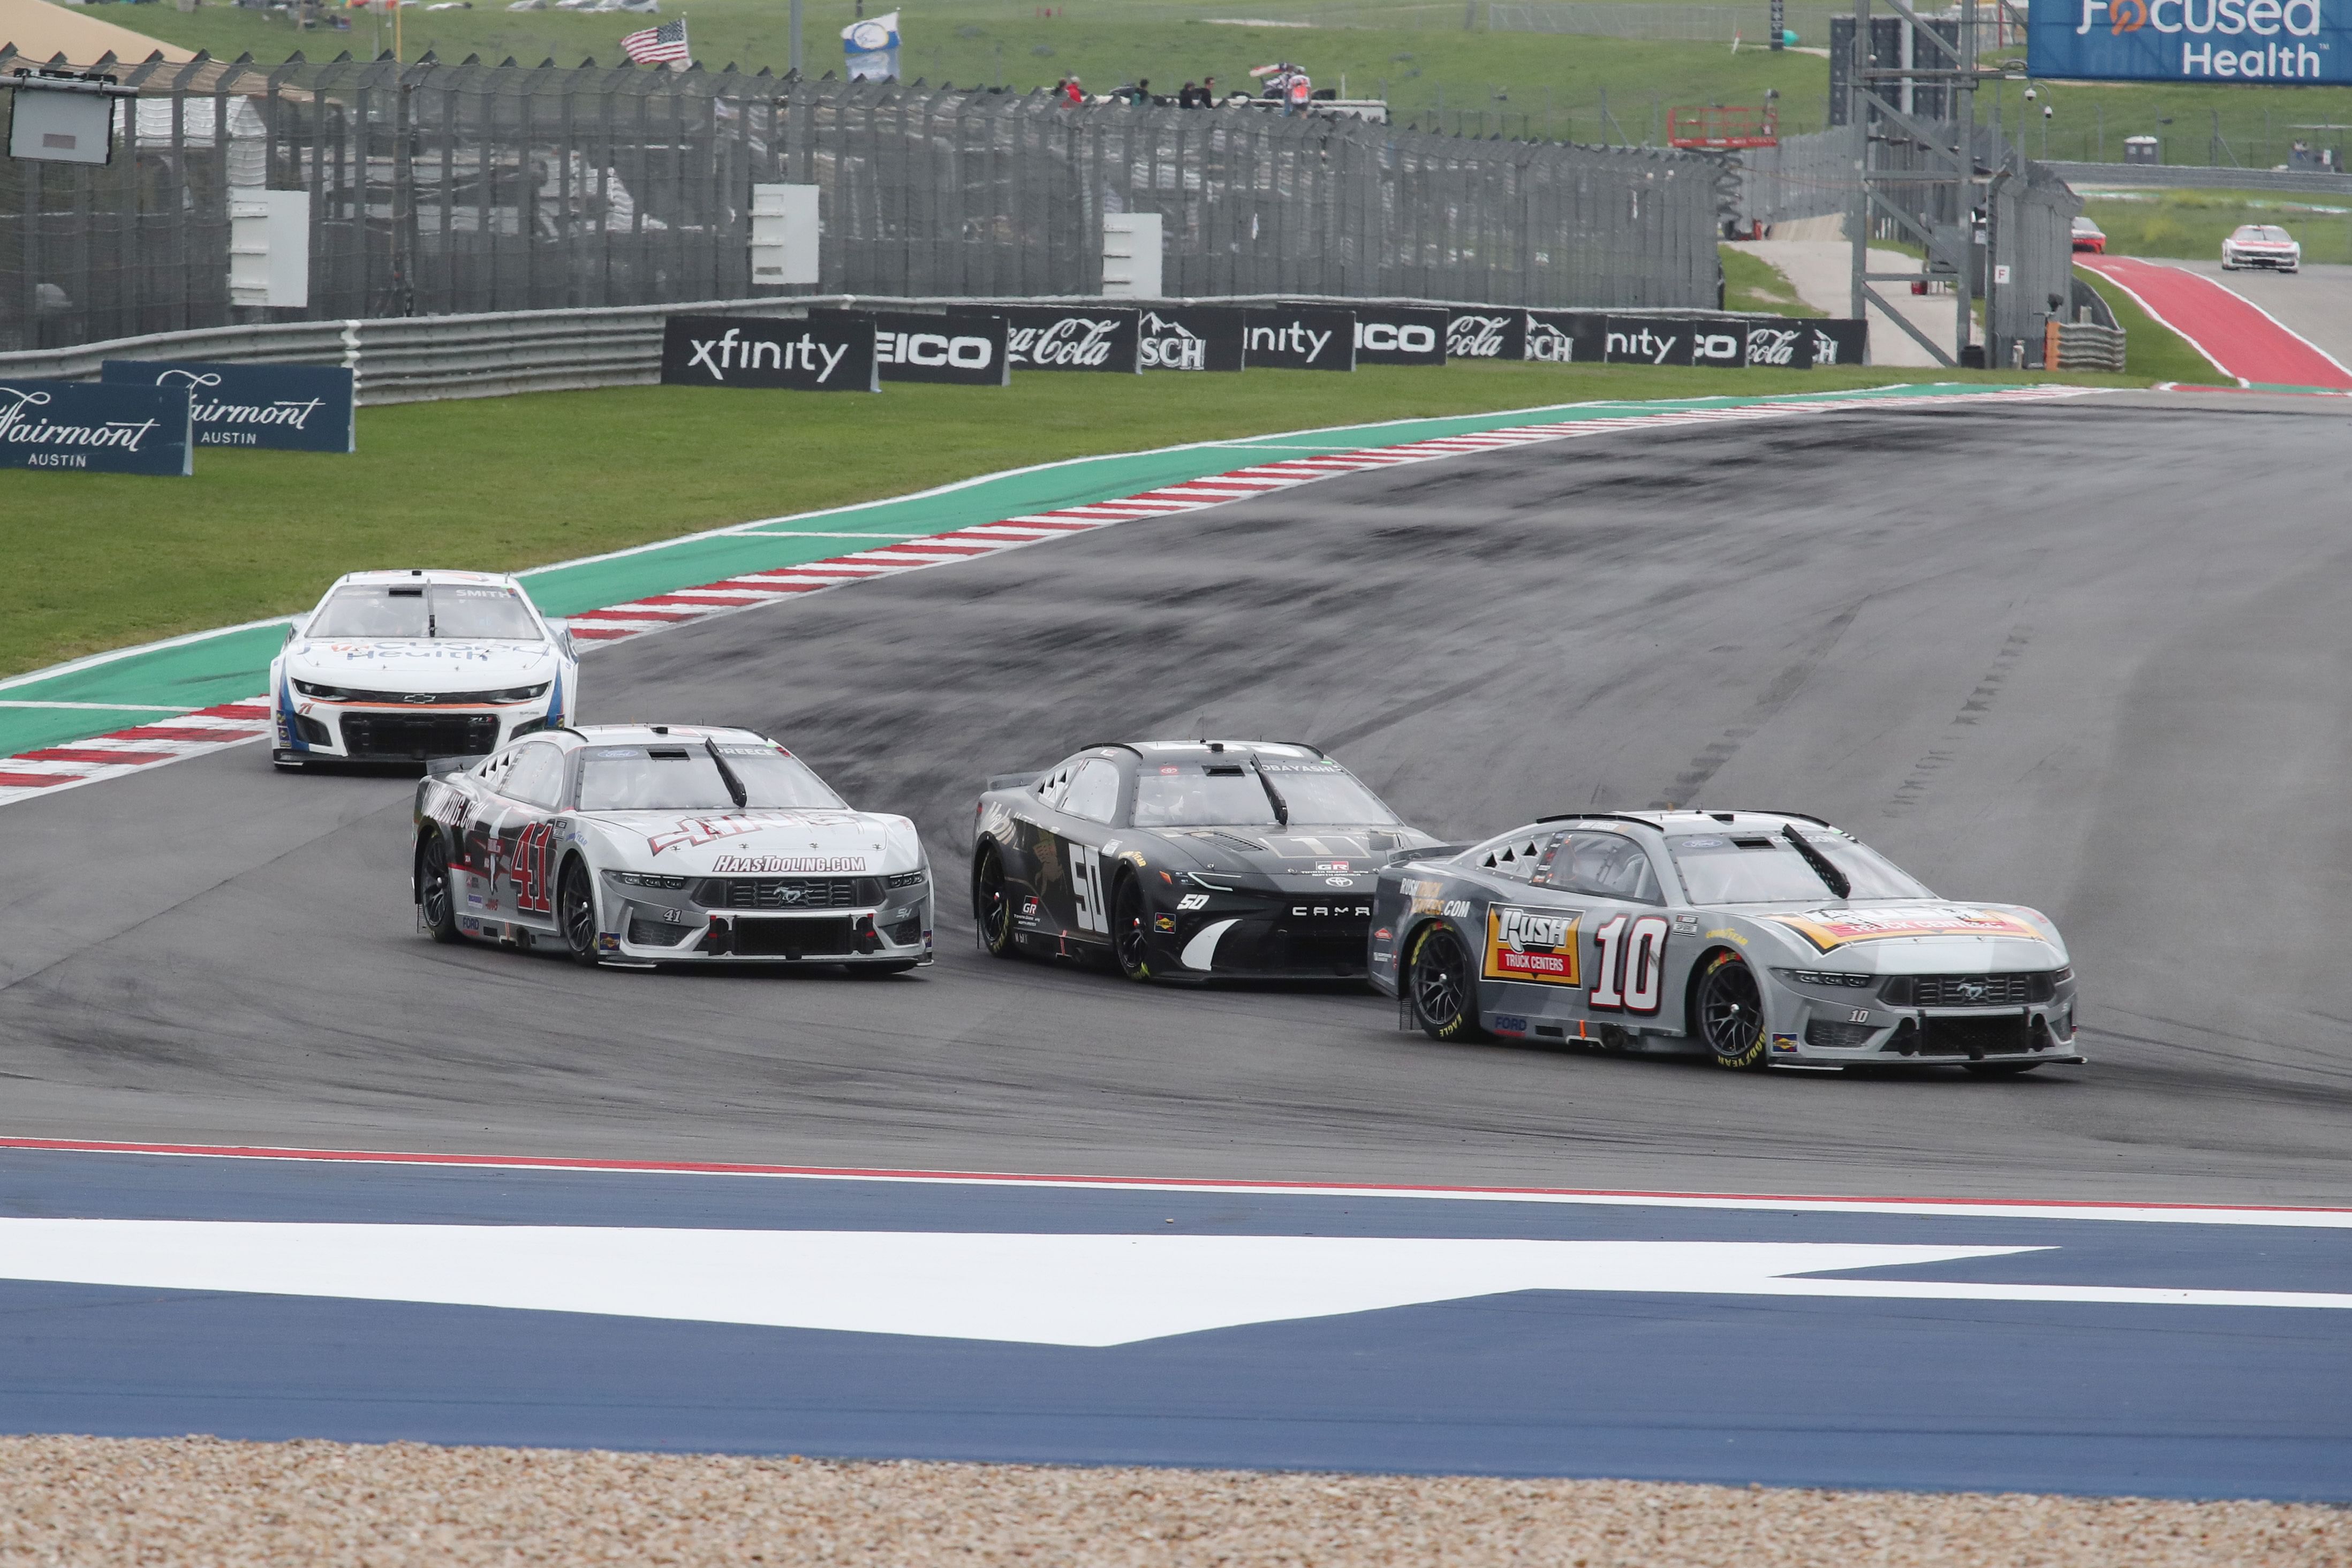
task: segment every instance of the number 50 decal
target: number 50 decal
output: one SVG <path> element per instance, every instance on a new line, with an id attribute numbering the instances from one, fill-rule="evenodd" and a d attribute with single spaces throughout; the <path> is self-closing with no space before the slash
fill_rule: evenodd
<path id="1" fill-rule="evenodd" d="M 1108 935 L 1110 929 L 1109 916 L 1103 891 L 1099 852 L 1097 848 L 1072 842 L 1068 847 L 1076 917 L 1080 929 Z"/>
<path id="2" fill-rule="evenodd" d="M 1668 934 L 1667 920 L 1654 915 L 1632 918 L 1619 914 L 1595 928 L 1594 936 L 1598 951 L 1595 982 L 1589 995 L 1589 1004 L 1593 1009 L 1646 1013 L 1657 1013 L 1661 1006 L 1664 954 Z"/>

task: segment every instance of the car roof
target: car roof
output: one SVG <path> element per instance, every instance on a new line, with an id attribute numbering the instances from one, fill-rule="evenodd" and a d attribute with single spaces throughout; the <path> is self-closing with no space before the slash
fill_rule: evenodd
<path id="1" fill-rule="evenodd" d="M 1777 832 L 1787 824 L 1797 823 L 1830 827 L 1823 820 L 1806 814 L 1778 810 L 1718 810 L 1692 808 L 1685 810 L 1576 812 L 1538 818 L 1536 826 L 1554 827 L 1565 824 L 1590 823 L 1602 828 L 1616 823 L 1643 826 L 1669 835 L 1742 831 Z"/>
<path id="2" fill-rule="evenodd" d="M 541 732 L 570 747 L 588 745 L 635 745 L 697 744 L 707 738 L 716 743 L 730 745 L 777 745 L 766 736 L 740 727 L 691 725 L 604 724 L 548 730 Z"/>
<path id="3" fill-rule="evenodd" d="M 1174 763 L 1237 758 L 1255 753 L 1262 758 L 1269 758 L 1321 761 L 1330 760 L 1320 749 L 1306 743 L 1260 739 L 1244 740 L 1202 740 L 1099 742 L 1085 749 L 1126 749 L 1157 762 Z"/>
<path id="4" fill-rule="evenodd" d="M 355 586 L 432 584 L 478 586 L 499 586 L 520 589 L 520 585 L 511 575 L 437 569 L 405 569 L 352 572 L 337 579 L 334 587 Z"/>

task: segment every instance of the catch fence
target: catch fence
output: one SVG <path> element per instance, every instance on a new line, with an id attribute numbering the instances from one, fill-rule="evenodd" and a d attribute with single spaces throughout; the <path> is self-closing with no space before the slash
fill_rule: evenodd
<path id="1" fill-rule="evenodd" d="M 0 160 L 0 350 L 26 350 L 250 321 L 605 308 L 751 297 L 751 186 L 775 182 L 820 187 L 820 280 L 801 292 L 1010 298 L 1098 294 L 1104 215 L 1136 211 L 1162 215 L 1167 294 L 1437 298 L 1529 307 L 1706 308 L 1717 303 L 1716 234 L 1727 194 L 1720 159 L 1666 151 L 1470 140 L 1319 115 L 1056 104 L 1045 95 L 686 69 L 305 60 L 100 63 L 140 93 L 119 120 L 116 159 L 105 167 Z M 296 311 L 234 308 L 227 280 L 232 193 L 259 185 L 310 193 L 309 305 Z"/>

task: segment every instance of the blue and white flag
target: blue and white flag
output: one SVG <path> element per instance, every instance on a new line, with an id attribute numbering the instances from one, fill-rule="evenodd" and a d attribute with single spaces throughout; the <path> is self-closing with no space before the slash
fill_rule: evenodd
<path id="1" fill-rule="evenodd" d="M 848 79 L 887 79 L 898 78 L 900 41 L 898 11 L 876 17 L 858 21 L 843 30 Z"/>

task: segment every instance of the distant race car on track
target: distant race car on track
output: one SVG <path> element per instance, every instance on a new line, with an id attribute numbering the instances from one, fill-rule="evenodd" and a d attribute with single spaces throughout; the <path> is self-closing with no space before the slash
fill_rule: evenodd
<path id="1" fill-rule="evenodd" d="M 1361 978 L 1376 868 L 1395 854 L 1436 841 L 1405 824 L 1348 769 L 1309 745 L 1253 741 L 1135 742 L 1089 747 L 1042 773 L 996 778 L 977 803 L 971 894 L 982 946 L 998 956 L 1108 955 L 1130 978 L 1144 979 Z"/>
<path id="2" fill-rule="evenodd" d="M 296 619 L 269 670 L 274 724 L 272 759 L 284 768 L 322 762 L 420 762 L 434 757 L 486 755 L 525 734 L 562 723 L 576 708 L 579 668 L 568 630 L 541 617 L 514 578 L 441 570 L 352 573 L 337 580 L 313 612 Z"/>
<path id="3" fill-rule="evenodd" d="M 2106 236 L 2102 229 L 2089 217 L 2076 215 L 2072 220 L 2072 247 L 2074 251 L 2104 254 L 2106 246 Z"/>
<path id="4" fill-rule="evenodd" d="M 420 925 L 437 941 L 491 940 L 523 948 L 551 943 L 580 963 L 844 965 L 862 973 L 902 971 L 930 961 L 932 901 L 927 856 L 909 819 L 853 810 L 807 767 L 778 743 L 747 730 L 676 726 L 606 726 L 545 730 L 476 763 L 455 758 L 432 763 L 415 795 L 413 891 Z"/>
<path id="5" fill-rule="evenodd" d="M 2239 226 L 2223 241 L 2221 261 L 2224 269 L 2265 268 L 2298 273 L 2302 250 L 2284 228 L 2276 225 L 2247 225 Z"/>
<path id="6" fill-rule="evenodd" d="M 2023 906 L 1948 903 L 1841 830 L 1794 813 L 1679 810 L 1550 817 L 1459 852 L 1419 861 L 1402 857 L 1378 875 L 1370 956 L 1371 979 L 1433 1037 L 1582 1040 L 1608 1049 L 1702 1051 L 1727 1068 L 1961 1065 L 1977 1073 L 2003 1074 L 2084 1059 L 2075 1051 L 2075 984 L 2065 945 L 2047 917 Z"/>

